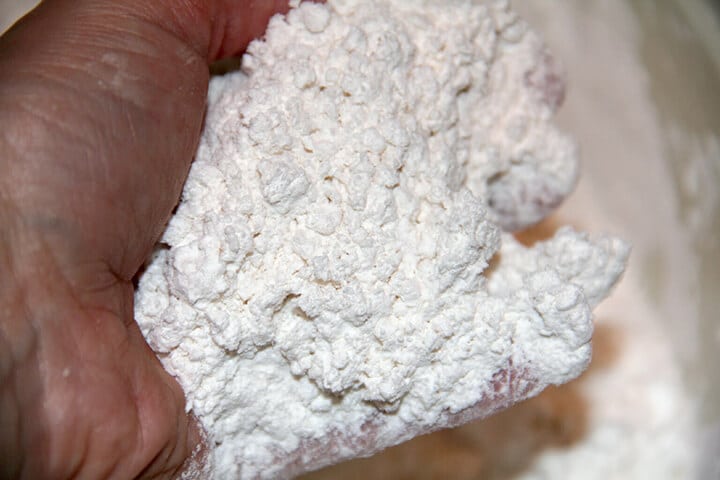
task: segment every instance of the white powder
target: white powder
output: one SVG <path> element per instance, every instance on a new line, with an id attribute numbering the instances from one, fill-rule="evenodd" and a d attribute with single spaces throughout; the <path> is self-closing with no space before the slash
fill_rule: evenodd
<path id="1" fill-rule="evenodd" d="M 685 349 L 697 351 L 698 345 L 692 333 L 699 324 L 696 271 L 698 260 L 692 253 L 690 231 L 699 215 L 715 218 L 709 204 L 713 193 L 698 195 L 700 207 L 685 225 L 679 212 L 680 202 L 672 182 L 672 160 L 664 149 L 668 136 L 664 133 L 648 88 L 652 80 L 640 57 L 639 42 L 644 37 L 662 50 L 674 45 L 672 38 L 655 39 L 639 28 L 638 20 L 625 0 L 565 0 L 559 3 L 545 0 L 524 0 L 515 4 L 534 27 L 538 28 L 567 68 L 571 88 L 558 120 L 581 143 L 584 172 L 576 190 L 552 219 L 538 230 L 541 237 L 557 223 L 567 223 L 594 231 L 614 231 L 633 242 L 633 252 L 625 276 L 613 295 L 596 309 L 593 363 L 580 378 L 559 388 L 554 388 L 486 420 L 412 441 L 369 459 L 343 464 L 306 476 L 306 480 L 371 478 L 375 479 L 534 480 L 707 480 L 718 479 L 718 444 L 701 439 L 700 432 L 713 418 L 698 419 L 702 397 L 692 390 L 678 359 Z M 717 150 L 711 147 L 706 152 L 689 150 L 702 160 L 717 159 Z M 711 470 L 700 471 L 704 454 Z M 695 366 L 712 372 L 716 363 Z M 665 262 L 667 275 L 661 276 L 657 267 Z M 712 182 L 714 176 L 704 173 L 704 181 Z M 662 55 L 663 65 L 674 60 Z M 675 323 L 683 329 L 665 329 Z M 653 22 L 652 14 L 642 21 Z M 661 5 L 647 5 L 662 11 Z M 696 169 L 682 170 L 691 175 Z M 697 72 L 686 72 L 690 79 Z"/>
<path id="2" fill-rule="evenodd" d="M 628 247 L 610 236 L 594 239 L 562 228 L 555 237 L 528 250 L 503 231 L 527 226 L 549 213 L 572 190 L 577 174 L 575 145 L 548 123 L 562 98 L 562 80 L 543 44 L 503 2 L 448 2 L 335 0 L 326 5 L 306 4 L 270 22 L 265 41 L 252 43 L 241 72 L 211 81 L 206 127 L 178 209 L 140 283 L 136 297 L 136 318 L 150 344 L 184 388 L 191 408 L 209 434 L 213 478 L 247 478 L 285 476 L 353 456 L 365 455 L 428 431 L 481 416 L 577 376 L 590 362 L 591 308 L 604 297 L 622 271 Z"/>

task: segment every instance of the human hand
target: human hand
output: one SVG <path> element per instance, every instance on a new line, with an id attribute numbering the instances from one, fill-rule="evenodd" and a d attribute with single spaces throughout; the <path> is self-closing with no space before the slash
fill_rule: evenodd
<path id="1" fill-rule="evenodd" d="M 48 0 L 0 38 L 0 306 L 0 478 L 167 478 L 179 473 L 191 453 L 200 462 L 199 428 L 185 413 L 183 391 L 165 371 L 146 344 L 133 319 L 133 277 L 150 252 L 180 194 L 200 134 L 208 80 L 208 62 L 240 52 L 254 36 L 261 34 L 271 14 L 287 6 L 287 0 L 262 2 L 242 1 L 162 1 Z"/>
<path id="2" fill-rule="evenodd" d="M 149 6 L 137 0 L 111 3 L 106 0 L 47 0 L 40 9 L 0 41 L 0 221 L 0 382 L 0 454 L 3 478 L 167 478 L 181 471 L 187 458 L 202 463 L 202 450 L 195 449 L 200 435 L 197 425 L 185 416 L 182 391 L 149 350 L 133 319 L 133 277 L 149 253 L 178 198 L 199 135 L 208 79 L 207 62 L 241 49 L 262 28 L 274 5 L 252 10 L 250 2 L 174 2 L 159 0 Z M 474 405 L 459 411 L 448 407 L 433 424 L 392 424 L 392 416 L 373 412 L 357 431 L 331 430 L 300 444 L 295 452 L 280 452 L 275 460 L 286 474 L 297 473 L 353 455 L 364 455 L 422 433 L 490 414 L 539 391 L 544 385 L 517 345 L 505 364 L 499 366 L 486 388 L 474 392 Z M 525 86 L 551 91 L 544 72 L 538 83 Z M 542 197 L 530 206 L 552 206 Z"/>

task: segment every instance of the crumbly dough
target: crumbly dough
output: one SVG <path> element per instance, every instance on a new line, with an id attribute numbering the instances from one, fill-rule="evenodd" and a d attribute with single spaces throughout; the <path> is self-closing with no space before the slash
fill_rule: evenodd
<path id="1" fill-rule="evenodd" d="M 211 80 L 206 126 L 179 205 L 136 291 L 136 318 L 151 347 L 184 388 L 190 408 L 207 430 L 211 463 L 203 475 L 224 479 L 283 477 L 353 456 L 367 455 L 418 434 L 484 415 L 579 375 L 590 359 L 591 308 L 605 296 L 622 272 L 628 247 L 610 236 L 593 239 L 564 227 L 551 240 L 525 249 L 508 232 L 541 220 L 571 191 L 577 176 L 576 147 L 549 122 L 563 95 L 562 75 L 536 35 L 502 1 L 330 0 L 327 5 L 307 3 L 271 20 L 265 39 L 251 44 L 240 72 Z"/>

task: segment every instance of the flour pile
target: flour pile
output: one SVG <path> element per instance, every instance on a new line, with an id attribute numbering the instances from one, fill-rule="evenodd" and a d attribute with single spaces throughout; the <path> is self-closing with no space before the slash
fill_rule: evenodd
<path id="1" fill-rule="evenodd" d="M 485 415 L 579 375 L 590 360 L 591 310 L 608 292 L 622 272 L 628 248 L 610 236 L 594 239 L 566 228 L 547 241 L 525 249 L 506 232 L 532 224 L 551 212 L 574 187 L 577 175 L 576 147 L 549 122 L 564 93 L 561 75 L 538 37 L 501 1 L 384 1 L 336 0 L 324 5 L 306 3 L 271 21 L 265 39 L 251 44 L 241 71 L 211 81 L 206 127 L 179 206 L 141 280 L 136 296 L 136 318 L 149 343 L 186 391 L 189 406 L 208 432 L 211 449 L 209 472 L 216 478 L 248 478 L 286 476 L 354 456 L 366 455 L 421 433 Z"/>

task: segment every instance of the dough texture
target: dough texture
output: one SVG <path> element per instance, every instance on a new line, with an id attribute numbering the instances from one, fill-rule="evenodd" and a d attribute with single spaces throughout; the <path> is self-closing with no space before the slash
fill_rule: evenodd
<path id="1" fill-rule="evenodd" d="M 564 93 L 562 74 L 540 40 L 504 1 L 332 0 L 325 4 L 304 3 L 271 21 L 264 39 L 251 43 L 240 71 L 211 80 L 205 129 L 179 205 L 138 285 L 135 315 L 148 342 L 186 391 L 188 405 L 207 431 L 211 462 L 202 475 L 219 479 L 284 477 L 354 456 L 367 455 L 418 434 L 481 416 L 578 376 L 590 361 L 591 311 L 621 275 L 629 248 L 620 240 L 604 236 L 593 238 L 564 227 L 550 240 L 525 248 L 509 232 L 542 220 L 573 188 L 578 171 L 576 146 L 550 123 Z"/>

